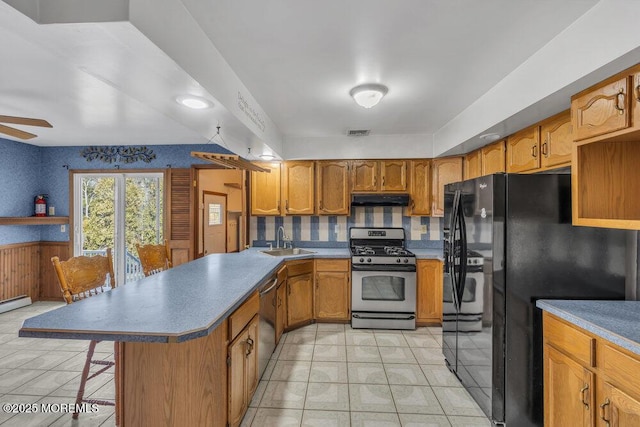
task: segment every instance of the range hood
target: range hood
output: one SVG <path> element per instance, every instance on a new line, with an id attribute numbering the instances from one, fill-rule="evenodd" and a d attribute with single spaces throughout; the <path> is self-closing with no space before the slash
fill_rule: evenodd
<path id="1" fill-rule="evenodd" d="M 410 196 L 407 194 L 399 194 L 352 194 L 351 203 L 352 206 L 408 206 L 410 201 Z"/>

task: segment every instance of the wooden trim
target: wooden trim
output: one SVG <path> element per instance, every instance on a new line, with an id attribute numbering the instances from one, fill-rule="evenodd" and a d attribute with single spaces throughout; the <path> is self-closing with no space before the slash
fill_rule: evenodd
<path id="1" fill-rule="evenodd" d="M 2 301 L 25 295 L 30 297 L 34 301 L 38 300 L 39 296 L 40 250 L 40 241 L 6 245 L 0 246 L 0 270 L 2 273 L 0 276 L 0 301 Z"/>

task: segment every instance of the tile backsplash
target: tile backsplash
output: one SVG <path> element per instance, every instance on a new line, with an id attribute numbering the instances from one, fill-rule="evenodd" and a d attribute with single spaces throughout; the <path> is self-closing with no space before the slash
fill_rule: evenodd
<path id="1" fill-rule="evenodd" d="M 442 248 L 441 227 L 442 218 L 405 216 L 402 207 L 383 206 L 385 207 L 352 207 L 350 216 L 304 216 L 266 217 L 250 217 L 250 224 L 251 241 L 253 246 L 267 246 L 267 242 L 275 242 L 277 229 L 282 225 L 287 235 L 292 237 L 295 247 L 348 247 L 348 228 L 353 227 L 404 227 L 408 248 Z"/>

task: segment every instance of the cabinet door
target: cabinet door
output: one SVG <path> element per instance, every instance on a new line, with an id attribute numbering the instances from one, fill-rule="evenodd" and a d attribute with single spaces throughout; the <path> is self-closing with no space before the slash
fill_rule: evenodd
<path id="1" fill-rule="evenodd" d="M 482 159 L 480 150 L 476 150 L 468 154 L 464 158 L 464 165 L 463 169 L 464 173 L 464 179 L 472 179 L 481 176 L 482 172 Z"/>
<path id="2" fill-rule="evenodd" d="M 288 288 L 287 303 L 287 327 L 289 328 L 308 323 L 312 320 L 313 316 L 313 278 L 312 273 L 307 273 L 302 275 L 288 278 L 287 283 Z"/>
<path id="3" fill-rule="evenodd" d="M 378 162 L 374 161 L 351 161 L 351 175 L 352 191 L 356 192 L 363 191 L 378 191 Z"/>
<path id="4" fill-rule="evenodd" d="M 258 332 L 259 324 L 259 317 L 257 314 L 246 327 L 247 339 L 247 349 L 245 359 L 246 391 L 246 399 L 247 405 L 251 400 L 258 384 L 258 352 L 260 351 L 259 346 Z"/>
<path id="5" fill-rule="evenodd" d="M 314 313 L 315 319 L 322 320 L 349 320 L 349 279 L 350 273 L 346 272 L 317 272 L 316 277 L 314 300 Z"/>
<path id="6" fill-rule="evenodd" d="M 432 216 L 443 216 L 444 212 L 444 185 L 451 183 L 461 181 L 462 177 L 463 161 L 462 157 L 452 157 L 448 158 L 433 159 L 432 163 L 433 173 L 432 199 L 433 197 L 432 208 Z"/>
<path id="7" fill-rule="evenodd" d="M 610 427 L 633 427 L 640 426 L 640 399 L 632 397 L 610 384 L 605 382 L 602 388 L 602 394 L 598 400 L 598 421 L 599 425 Z"/>
<path id="8" fill-rule="evenodd" d="M 284 213 L 288 215 L 313 215 L 315 206 L 314 197 L 314 161 L 289 161 L 284 163 L 283 170 L 283 181 L 282 185 L 284 201 Z"/>
<path id="9" fill-rule="evenodd" d="M 486 146 L 481 149 L 482 176 L 491 174 L 504 172 L 506 171 L 505 162 L 505 141 L 503 140 Z"/>
<path id="10" fill-rule="evenodd" d="M 238 426 L 241 422 L 248 405 L 248 401 L 246 398 L 246 387 L 245 364 L 246 355 L 248 347 L 247 342 L 248 334 L 248 330 L 244 329 L 228 347 L 228 418 L 230 426 Z"/>
<path id="11" fill-rule="evenodd" d="M 544 122 L 541 127 L 541 147 L 540 151 L 541 155 L 541 167 L 551 167 L 563 165 L 569 165 L 571 161 L 573 138 L 570 112 L 566 111 L 547 122 Z"/>
<path id="12" fill-rule="evenodd" d="M 540 135 L 538 126 L 532 126 L 532 127 L 524 129 L 514 134 L 507 139 L 507 145 L 506 149 L 507 155 L 507 172 L 512 173 L 522 172 L 534 170 L 540 168 L 539 144 L 540 146 Z"/>
<path id="13" fill-rule="evenodd" d="M 576 141 L 624 129 L 630 126 L 630 115 L 629 108 L 630 104 L 628 90 L 628 77 L 624 76 L 612 82 L 607 82 L 572 98 L 571 109 L 574 137 Z"/>
<path id="14" fill-rule="evenodd" d="M 277 289 L 277 293 L 276 296 L 277 300 L 276 323 L 275 327 L 276 341 L 276 346 L 281 338 L 283 332 L 286 328 L 287 313 L 286 306 L 286 295 L 287 285 L 285 280 Z"/>
<path id="15" fill-rule="evenodd" d="M 633 116 L 631 125 L 636 129 L 640 129 L 640 72 L 637 72 L 632 75 L 631 79 L 632 91 L 631 100 L 631 104 Z"/>
<path id="16" fill-rule="evenodd" d="M 348 161 L 319 161 L 315 163 L 317 176 L 316 181 L 316 194 L 317 212 L 321 215 L 349 215 L 350 204 L 349 177 Z"/>
<path id="17" fill-rule="evenodd" d="M 422 324 L 427 323 L 431 324 L 442 322 L 443 287 L 443 265 L 441 261 L 437 260 L 417 260 L 417 322 Z"/>
<path id="18" fill-rule="evenodd" d="M 411 203 L 409 207 L 409 211 L 410 215 L 416 215 L 423 216 L 431 214 L 431 160 L 413 160 L 410 164 L 410 187 Z"/>
<path id="19" fill-rule="evenodd" d="M 270 173 L 262 172 L 251 172 L 251 214 L 255 216 L 265 216 L 280 215 L 281 211 L 280 207 L 281 203 L 281 168 L 279 163 L 266 163 L 259 166 L 270 169 Z"/>
<path id="20" fill-rule="evenodd" d="M 400 160 L 389 160 L 380 162 L 381 186 L 381 191 L 407 191 L 407 184 L 406 161 Z"/>
<path id="21" fill-rule="evenodd" d="M 547 343 L 544 347 L 544 427 L 589 426 L 593 425 L 595 406 L 594 374 L 590 371 Z"/>

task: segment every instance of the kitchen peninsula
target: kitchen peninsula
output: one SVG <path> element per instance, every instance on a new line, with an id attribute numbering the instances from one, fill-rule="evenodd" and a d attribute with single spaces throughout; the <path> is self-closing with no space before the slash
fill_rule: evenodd
<path id="1" fill-rule="evenodd" d="M 315 253 L 274 258 L 254 248 L 239 253 L 209 255 L 158 274 L 117 288 L 111 291 L 26 320 L 20 332 L 21 337 L 81 339 L 117 341 L 121 346 L 117 375 L 121 378 L 118 394 L 121 425 L 225 425 L 227 418 L 227 347 L 232 340 L 230 322 L 230 317 L 246 300 L 251 298 L 262 283 L 274 275 L 285 262 L 303 259 L 349 259 L 348 248 L 324 249 L 309 248 Z M 437 258 L 442 254 L 438 251 L 417 250 L 419 258 Z"/>

